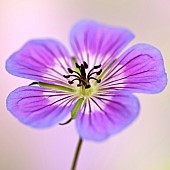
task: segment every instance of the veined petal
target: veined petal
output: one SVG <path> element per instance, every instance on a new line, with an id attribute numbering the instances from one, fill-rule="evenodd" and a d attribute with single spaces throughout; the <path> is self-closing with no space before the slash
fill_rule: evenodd
<path id="1" fill-rule="evenodd" d="M 6 69 L 10 74 L 21 77 L 26 78 L 37 81 L 44 82 L 51 84 L 62 84 L 66 81 L 64 77 L 63 79 L 63 74 L 68 74 L 67 69 L 68 67 L 72 67 L 71 63 L 71 59 L 67 51 L 63 45 L 59 42 L 54 40 L 49 39 L 45 39 L 43 40 L 34 40 L 30 41 L 23 46 L 20 50 L 15 53 L 7 60 L 6 65 Z"/>
<path id="2" fill-rule="evenodd" d="M 167 83 L 167 76 L 165 72 L 164 65 L 161 53 L 160 54 L 159 50 L 152 46 L 145 44 L 137 44 L 129 49 L 119 58 L 118 59 L 106 74 L 101 84 L 101 89 L 110 90 L 126 90 L 132 92 L 153 93 L 157 93 L 162 91 L 165 87 Z"/>
<path id="3" fill-rule="evenodd" d="M 7 98 L 7 107 L 10 112 L 20 121 L 23 123 L 36 128 L 43 128 L 51 126 L 56 123 L 60 122 L 68 113 L 70 113 L 75 103 L 75 99 L 71 94 L 60 91 L 54 90 L 49 89 L 45 88 L 29 86 L 24 86 L 26 87 L 22 87 L 18 88 L 12 92 L 11 92 Z"/>
<path id="4" fill-rule="evenodd" d="M 118 27 L 115 27 L 109 26 L 95 22 L 95 21 L 84 20 L 79 22 L 78 22 L 73 28 L 70 35 L 70 41 L 72 48 L 79 63 L 83 63 L 83 61 L 85 61 L 89 64 L 91 69 L 94 65 L 97 65 L 102 64 L 102 67 L 106 67 L 110 62 L 114 60 L 114 59 L 121 50 L 132 40 L 134 36 L 131 32 L 126 29 Z"/>
<path id="5" fill-rule="evenodd" d="M 139 112 L 139 103 L 137 98 L 133 95 L 129 93 L 125 92 L 117 91 L 118 92 L 107 93 L 101 94 L 97 96 L 93 97 L 86 102 L 80 111 L 77 115 L 76 122 L 77 128 L 79 133 L 82 138 L 90 140 L 99 141 L 103 140 L 116 133 L 117 133 L 127 127 L 137 116 Z"/>

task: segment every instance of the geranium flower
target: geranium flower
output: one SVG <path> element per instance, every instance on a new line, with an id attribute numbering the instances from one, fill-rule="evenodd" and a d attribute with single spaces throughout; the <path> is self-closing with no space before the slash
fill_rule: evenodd
<path id="1" fill-rule="evenodd" d="M 29 86 L 20 87 L 10 93 L 7 99 L 7 108 L 18 120 L 25 124 L 35 128 L 43 128 L 51 126 L 62 121 L 66 115 L 70 115 L 70 119 L 66 123 L 70 122 L 71 120 L 75 119 L 78 132 L 81 138 L 91 140 L 98 141 L 103 140 L 112 135 L 124 129 L 135 120 L 139 113 L 140 108 L 138 99 L 131 93 L 157 93 L 162 91 L 165 87 L 167 83 L 167 79 L 164 67 L 162 56 L 158 49 L 148 44 L 138 44 L 133 46 L 124 52 L 120 54 L 126 46 L 135 36 L 128 30 L 123 28 L 108 26 L 92 21 L 85 20 L 76 24 L 71 31 L 70 38 L 70 42 L 74 55 L 70 55 L 66 48 L 58 41 L 50 39 L 38 40 L 33 40 L 28 42 L 18 51 L 9 58 L 6 63 L 6 69 L 9 73 L 19 77 L 30 79 L 36 81 Z"/>

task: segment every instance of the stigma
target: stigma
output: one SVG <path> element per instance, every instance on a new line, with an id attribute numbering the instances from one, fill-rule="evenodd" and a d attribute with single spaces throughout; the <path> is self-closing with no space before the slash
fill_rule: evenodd
<path id="1" fill-rule="evenodd" d="M 84 60 L 83 64 L 79 65 L 78 63 L 75 63 L 76 68 L 80 71 L 75 71 L 70 68 L 67 69 L 70 74 L 68 75 L 63 75 L 63 77 L 67 79 L 73 77 L 73 79 L 68 81 L 69 84 L 73 84 L 75 82 L 73 81 L 78 81 L 77 87 L 85 87 L 83 88 L 87 89 L 91 87 L 90 82 L 90 80 L 94 80 L 98 83 L 102 82 L 101 81 L 101 79 L 94 78 L 97 76 L 95 75 L 99 76 L 102 72 L 102 69 L 98 70 L 100 67 L 101 69 L 101 64 L 93 67 L 86 75 L 86 70 L 88 69 L 88 65 Z"/>

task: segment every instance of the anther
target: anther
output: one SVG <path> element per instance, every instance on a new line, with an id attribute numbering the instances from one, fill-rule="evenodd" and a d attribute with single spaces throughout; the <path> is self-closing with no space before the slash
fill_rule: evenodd
<path id="1" fill-rule="evenodd" d="M 68 72 L 72 74 L 73 72 L 73 70 L 69 68 L 68 67 Z"/>
<path id="2" fill-rule="evenodd" d="M 80 68 L 80 66 L 76 63 L 75 62 L 76 68 Z"/>
<path id="3" fill-rule="evenodd" d="M 84 60 L 83 64 L 84 62 L 84 68 L 87 69 L 88 67 L 88 65 Z"/>
<path id="4" fill-rule="evenodd" d="M 97 83 L 100 83 L 101 81 L 101 79 L 99 79 L 98 78 Z"/>
<path id="5" fill-rule="evenodd" d="M 69 84 L 73 84 L 75 80 L 78 80 L 80 83 L 80 79 L 78 78 L 76 78 L 70 81 L 68 81 Z"/>
<path id="6" fill-rule="evenodd" d="M 79 74 L 77 75 L 81 77 L 81 74 L 76 71 L 71 70 L 73 69 L 68 68 L 68 72 L 72 74 L 73 72 L 77 74 Z M 70 76 L 72 76 L 71 74 Z M 75 76 L 75 75 L 74 74 L 74 76 Z"/>
<path id="7" fill-rule="evenodd" d="M 97 72 L 95 73 L 98 75 L 100 75 L 102 71 L 102 69 Z"/>
<path id="8" fill-rule="evenodd" d="M 85 90 L 86 89 L 91 87 L 89 83 L 88 85 L 85 86 Z"/>
<path id="9" fill-rule="evenodd" d="M 64 78 L 69 78 L 71 76 L 69 75 L 63 75 Z"/>
<path id="10" fill-rule="evenodd" d="M 73 84 L 73 81 L 68 81 L 69 84 Z"/>
<path id="11" fill-rule="evenodd" d="M 87 77 L 89 78 L 94 74 L 100 75 L 102 71 L 102 68 L 101 70 L 97 72 L 93 72 L 89 74 L 88 75 Z"/>
<path id="12" fill-rule="evenodd" d="M 101 67 L 101 64 L 97 66 L 92 67 L 95 69 L 97 69 Z"/>
<path id="13" fill-rule="evenodd" d="M 92 79 L 96 80 L 97 83 L 100 83 L 101 81 L 101 79 L 97 79 L 93 77 L 90 77 L 89 80 Z"/>

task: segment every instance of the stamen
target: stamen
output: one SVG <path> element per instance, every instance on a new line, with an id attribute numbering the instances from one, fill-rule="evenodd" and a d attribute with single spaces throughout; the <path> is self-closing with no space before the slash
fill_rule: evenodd
<path id="1" fill-rule="evenodd" d="M 69 84 L 73 84 L 75 82 L 71 81 L 68 81 Z"/>
<path id="2" fill-rule="evenodd" d="M 98 79 L 97 83 L 100 83 L 101 81 L 101 79 Z"/>
<path id="3" fill-rule="evenodd" d="M 90 74 L 88 74 L 88 79 L 91 75 L 95 74 L 100 75 L 102 71 L 102 69 L 97 72 L 94 72 Z"/>
<path id="4" fill-rule="evenodd" d="M 63 75 L 64 78 L 76 77 L 79 78 L 79 76 L 75 75 Z"/>
<path id="5" fill-rule="evenodd" d="M 81 77 L 80 73 L 77 72 L 72 70 L 71 68 L 68 68 L 68 72 L 72 74 L 73 72 L 77 74 Z"/>
<path id="6" fill-rule="evenodd" d="M 92 86 L 89 84 L 85 86 L 85 89 L 90 88 Z"/>
<path id="7" fill-rule="evenodd" d="M 89 71 L 88 76 L 89 78 L 89 76 L 94 69 L 97 69 L 101 67 L 101 64 L 97 66 L 95 66 Z"/>
<path id="8" fill-rule="evenodd" d="M 79 80 L 80 82 L 80 79 L 78 78 L 76 78 L 70 81 L 68 81 L 69 84 L 73 84 L 75 80 Z"/>
<path id="9" fill-rule="evenodd" d="M 92 79 L 96 80 L 98 84 L 99 82 L 100 84 L 101 80 L 100 78 L 99 80 L 93 77 L 90 77 L 89 80 Z"/>
<path id="10" fill-rule="evenodd" d="M 96 74 L 99 75 L 101 74 L 102 70 L 101 68 Z"/>
<path id="11" fill-rule="evenodd" d="M 71 76 L 69 75 L 63 75 L 64 78 L 69 78 Z"/>
<path id="12" fill-rule="evenodd" d="M 73 72 L 73 70 L 69 68 L 68 67 L 68 72 L 72 74 Z"/>

